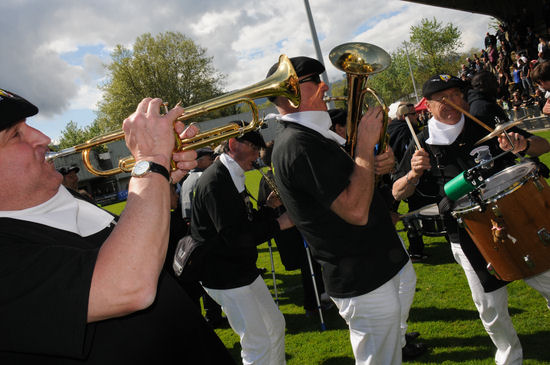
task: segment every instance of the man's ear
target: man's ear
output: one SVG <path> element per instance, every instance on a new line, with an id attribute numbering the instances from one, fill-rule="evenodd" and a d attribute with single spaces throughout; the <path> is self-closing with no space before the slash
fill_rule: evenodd
<path id="1" fill-rule="evenodd" d="M 426 103 L 425 103 L 427 110 L 431 113 L 432 113 L 430 100 L 426 100 Z"/>
<path id="2" fill-rule="evenodd" d="M 234 152 L 236 150 L 238 141 L 234 138 L 231 138 L 228 140 L 228 144 L 230 152 Z"/>

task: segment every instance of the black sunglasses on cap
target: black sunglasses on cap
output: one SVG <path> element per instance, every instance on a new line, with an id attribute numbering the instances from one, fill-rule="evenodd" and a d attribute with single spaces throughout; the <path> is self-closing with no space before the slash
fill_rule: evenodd
<path id="1" fill-rule="evenodd" d="M 317 84 L 319 84 L 321 81 L 320 77 L 318 74 L 314 74 L 304 78 L 298 81 L 301 85 L 301 83 L 309 82 L 313 82 Z"/>

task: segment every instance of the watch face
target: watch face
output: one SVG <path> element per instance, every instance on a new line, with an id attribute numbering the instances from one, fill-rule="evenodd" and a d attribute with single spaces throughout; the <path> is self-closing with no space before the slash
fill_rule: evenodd
<path id="1" fill-rule="evenodd" d="M 134 166 L 133 171 L 133 175 L 138 176 L 142 175 L 148 171 L 149 169 L 149 162 L 147 161 L 140 161 Z"/>

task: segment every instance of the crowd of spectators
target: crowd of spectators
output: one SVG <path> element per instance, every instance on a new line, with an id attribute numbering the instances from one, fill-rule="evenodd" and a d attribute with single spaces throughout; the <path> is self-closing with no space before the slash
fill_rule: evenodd
<path id="1" fill-rule="evenodd" d="M 499 83 L 497 101 L 512 117 L 533 116 L 539 116 L 548 95 L 531 82 L 531 72 L 535 66 L 541 62 L 550 60 L 550 39 L 545 35 L 535 33 L 527 20 L 519 17 L 512 22 L 499 24 L 498 29 L 494 34 L 487 32 L 484 41 L 484 48 L 466 59 L 458 73 L 458 77 L 465 81 L 469 82 L 476 73 L 482 71 L 491 71 L 496 77 Z"/>

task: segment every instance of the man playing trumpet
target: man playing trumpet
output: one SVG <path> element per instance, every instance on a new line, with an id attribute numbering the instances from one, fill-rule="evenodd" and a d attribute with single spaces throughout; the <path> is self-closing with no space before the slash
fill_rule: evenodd
<path id="1" fill-rule="evenodd" d="M 78 364 L 169 363 L 181 360 L 191 363 L 225 364 L 233 362 L 225 348 L 172 277 L 162 271 L 168 243 L 170 212 L 169 179 L 180 180 L 194 165 L 195 152 L 173 153 L 174 143 L 173 121 L 184 111 L 178 106 L 164 115 L 160 115 L 161 100 L 148 98 L 142 100 L 133 114 L 125 120 L 123 126 L 127 145 L 141 170 L 134 170 L 129 186 L 128 200 L 123 215 L 118 219 L 98 207 L 74 197 L 61 185 L 62 176 L 45 158 L 50 138 L 26 124 L 26 118 L 38 114 L 38 108 L 18 95 L 0 89 L 0 167 L 3 172 L 0 181 L 0 302 L 0 364 Z M 177 162 L 178 170 L 168 174 L 171 159 Z M 181 135 L 190 138 L 197 132 L 192 127 Z"/>

